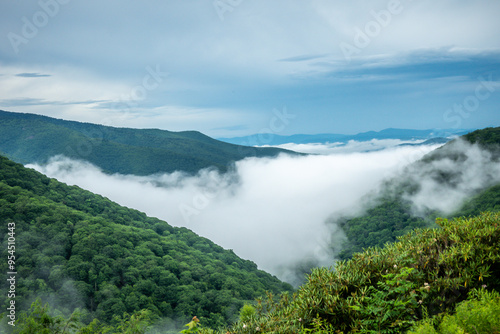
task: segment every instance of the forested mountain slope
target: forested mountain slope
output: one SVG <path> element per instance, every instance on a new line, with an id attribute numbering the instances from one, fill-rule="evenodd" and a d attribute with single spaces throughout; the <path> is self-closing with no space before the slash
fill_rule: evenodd
<path id="1" fill-rule="evenodd" d="M 8 256 L 8 227 L 15 226 L 15 249 L 16 293 L 15 299 L 18 310 L 27 310 L 35 297 L 41 297 L 43 301 L 49 301 L 52 307 L 68 312 L 79 306 L 89 311 L 89 320 L 96 317 L 105 323 L 113 322 L 113 317 L 147 308 L 157 318 L 185 321 L 193 315 L 200 317 L 205 323 L 215 327 L 235 320 L 238 311 L 244 302 L 262 295 L 268 290 L 275 293 L 292 289 L 289 285 L 262 271 L 252 262 L 241 259 L 229 250 L 225 250 L 185 228 L 176 228 L 163 221 L 148 217 L 140 212 L 122 207 L 104 198 L 74 186 L 68 186 L 0 156 L 0 225 L 2 242 L 1 255 L 6 260 Z M 8 281 L 1 280 L 1 308 L 5 311 L 10 299 L 7 297 Z M 0 270 L 4 273 L 9 272 L 7 260 L 0 262 Z"/>
<path id="2" fill-rule="evenodd" d="M 456 217 L 465 216 L 474 216 L 478 215 L 482 212 L 488 211 L 495 212 L 500 212 L 500 183 L 483 191 L 479 194 L 467 200 L 458 211 L 452 215 Z"/>
<path id="3" fill-rule="evenodd" d="M 405 234 L 418 227 L 436 227 L 434 221 L 437 216 L 454 217 L 476 215 L 484 211 L 498 211 L 500 207 L 500 185 L 499 181 L 500 161 L 500 127 L 478 130 L 446 144 L 406 168 L 402 174 L 387 181 L 378 194 L 367 198 L 366 211 L 361 215 L 353 217 L 344 217 L 331 222 L 340 224 L 349 239 L 340 254 L 341 259 L 348 259 L 354 253 L 373 246 L 382 246 L 386 243 L 396 241 L 397 237 Z M 436 197 L 435 201 L 444 203 L 449 202 L 450 206 L 460 204 L 460 206 L 450 212 L 444 212 L 439 209 L 447 206 L 436 203 L 427 207 L 422 204 L 420 209 L 415 209 L 416 197 L 421 203 L 426 195 Z M 464 203 L 454 203 L 453 195 L 462 192 L 469 192 L 471 197 L 465 199 Z"/>
<path id="4" fill-rule="evenodd" d="M 262 157 L 275 156 L 281 153 L 298 154 L 294 152 L 275 148 L 255 148 L 230 144 L 216 140 L 196 131 L 173 132 L 155 129 L 141 129 L 119 128 L 57 119 L 38 115 L 0 111 L 0 152 L 18 163 L 45 163 L 50 158 L 56 155 L 64 155 L 70 158 L 89 161 L 106 172 L 123 174 L 146 175 L 163 172 L 184 171 L 193 174 L 201 169 L 214 166 L 224 172 L 232 162 L 248 157 Z"/>

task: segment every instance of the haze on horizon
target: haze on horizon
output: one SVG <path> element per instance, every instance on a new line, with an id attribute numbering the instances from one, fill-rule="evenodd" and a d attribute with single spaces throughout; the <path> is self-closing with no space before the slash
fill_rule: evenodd
<path id="1" fill-rule="evenodd" d="M 158 128 L 175 131 L 197 130 L 213 137 L 231 137 L 255 134 L 269 129 L 276 134 L 355 133 L 392 127 L 418 129 L 443 128 L 481 128 L 498 125 L 500 49 L 499 30 L 500 3 L 496 0 L 444 1 L 379 0 L 371 1 L 356 0 L 347 2 L 284 0 L 235 0 L 151 1 L 146 3 L 127 0 L 94 1 L 41 0 L 29 2 L 4 1 L 0 6 L 0 109 L 18 112 L 30 112 L 59 118 L 135 128 Z"/>

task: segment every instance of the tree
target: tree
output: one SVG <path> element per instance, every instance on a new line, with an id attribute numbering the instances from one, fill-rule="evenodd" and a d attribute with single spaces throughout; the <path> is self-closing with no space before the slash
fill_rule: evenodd
<path id="1" fill-rule="evenodd" d="M 78 311 L 74 312 L 68 319 L 65 319 L 61 316 L 55 316 L 51 315 L 50 309 L 48 304 L 42 305 L 41 299 L 37 299 L 31 306 L 28 312 L 22 311 L 16 323 L 14 334 L 31 334 L 35 333 L 40 334 L 60 334 L 69 333 L 73 330 L 77 329 L 78 327 L 79 316 L 81 315 Z"/>

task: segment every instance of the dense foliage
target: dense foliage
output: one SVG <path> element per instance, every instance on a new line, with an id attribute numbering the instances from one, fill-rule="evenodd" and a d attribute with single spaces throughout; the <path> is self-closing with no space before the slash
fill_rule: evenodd
<path id="1" fill-rule="evenodd" d="M 417 228 L 430 227 L 435 225 L 428 220 L 411 214 L 411 204 L 400 197 L 392 196 L 388 195 L 383 197 L 377 198 L 377 204 L 368 209 L 365 214 L 357 217 L 340 219 L 338 223 L 345 233 L 348 241 L 343 246 L 339 255 L 340 259 L 346 260 L 352 257 L 354 253 L 362 251 L 367 248 L 377 246 L 381 247 L 388 242 L 395 242 L 397 238 Z"/>
<path id="2" fill-rule="evenodd" d="M 452 215 L 456 217 L 465 216 L 475 216 L 485 211 L 489 211 L 496 212 L 500 211 L 500 184 L 499 184 L 486 189 L 479 194 L 468 199 L 457 212 Z"/>
<path id="3" fill-rule="evenodd" d="M 0 234 L 2 242 L 1 257 L 7 259 L 8 223 L 15 223 L 15 266 L 17 271 L 16 302 L 19 309 L 29 309 L 31 302 L 37 297 L 68 315 L 77 307 L 88 311 L 86 321 L 96 318 L 105 323 L 116 325 L 115 316 L 120 316 L 126 312 L 130 314 L 143 309 L 150 311 L 152 319 L 174 319 L 183 322 L 195 314 L 207 324 L 215 327 L 232 322 L 237 318 L 239 309 L 245 302 L 263 294 L 267 290 L 277 292 L 291 290 L 290 286 L 262 271 L 252 262 L 240 259 L 231 250 L 225 250 L 185 228 L 175 228 L 160 220 L 148 217 L 140 212 L 122 207 L 102 197 L 76 187 L 68 186 L 0 156 Z M 8 303 L 7 292 L 7 283 L 4 279 L 0 284 L 2 291 L 0 305 L 4 311 Z M 7 272 L 7 261 L 0 261 L 0 271 Z"/>
<path id="4" fill-rule="evenodd" d="M 130 315 L 126 313 L 122 316 L 114 316 L 115 326 L 105 324 L 96 319 L 87 324 L 82 323 L 82 319 L 88 316 L 88 312 L 77 309 L 70 316 L 66 317 L 55 313 L 46 302 L 43 306 L 39 298 L 32 303 L 30 310 L 20 312 L 19 319 L 15 322 L 15 327 L 10 330 L 17 334 L 62 334 L 66 333 L 85 334 L 101 334 L 110 333 L 133 334 L 143 334 L 147 331 L 154 332 L 151 326 L 150 310 L 142 310 Z"/>
<path id="5" fill-rule="evenodd" d="M 410 201 L 404 199 L 401 195 L 388 194 L 385 196 L 381 196 L 376 199 L 377 204 L 373 204 L 363 215 L 351 218 L 344 218 L 337 221 L 347 236 L 348 240 L 344 245 L 338 256 L 344 260 L 351 258 L 353 254 L 369 247 L 377 246 L 381 247 L 388 242 L 395 242 L 399 236 L 405 235 L 407 233 L 416 228 L 435 227 L 434 219 L 442 214 L 438 212 L 430 212 L 424 216 L 415 215 L 412 210 Z M 452 213 L 449 217 L 474 216 L 486 211 L 496 212 L 500 211 L 500 184 L 488 188 L 482 191 L 478 194 L 468 199 L 456 212 Z"/>
<path id="6" fill-rule="evenodd" d="M 293 152 L 276 148 L 259 148 L 240 146 L 218 141 L 195 131 L 173 132 L 155 129 L 140 129 L 118 128 L 86 123 L 66 121 L 38 115 L 7 112 L 0 110 L 0 150 L 9 158 L 20 163 L 45 163 L 50 158 L 57 155 L 63 155 L 70 158 L 88 161 L 107 172 L 125 174 L 146 175 L 164 172 L 182 171 L 194 174 L 203 168 L 214 167 L 224 172 L 232 162 L 248 157 L 276 156 L 280 153 L 297 154 Z"/>
<path id="7" fill-rule="evenodd" d="M 320 268 L 314 270 L 304 285 L 292 296 L 285 294 L 277 301 L 271 297 L 265 302 L 259 299 L 256 316 L 234 325 L 231 333 L 342 333 L 400 333 L 410 329 L 420 320 L 439 315 L 451 314 L 459 303 L 467 299 L 469 292 L 479 290 L 500 291 L 500 213 L 485 213 L 475 218 L 439 219 L 436 223 L 442 228 L 432 229 L 417 229 L 400 238 L 398 242 L 387 244 L 384 248 L 374 247 L 353 255 L 351 260 L 338 262 L 334 269 Z M 483 312 L 499 312 L 497 308 Z"/>
<path id="8" fill-rule="evenodd" d="M 500 127 L 493 128 L 488 128 L 472 132 L 463 136 L 463 138 L 469 142 L 474 144 L 476 143 L 492 151 L 497 151 L 500 144 Z"/>
<path id="9" fill-rule="evenodd" d="M 467 333 L 486 334 L 496 334 L 500 333 L 500 294 L 496 291 L 489 291 L 485 289 L 479 290 L 475 289 L 470 292 L 470 297 L 465 301 L 458 304 L 453 314 L 441 314 L 429 319 L 424 319 L 417 324 L 414 329 L 408 332 L 410 334 L 463 334 Z"/>

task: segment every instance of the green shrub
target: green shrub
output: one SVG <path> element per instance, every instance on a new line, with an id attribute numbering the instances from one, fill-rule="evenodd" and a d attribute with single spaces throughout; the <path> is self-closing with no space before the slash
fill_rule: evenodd
<path id="1" fill-rule="evenodd" d="M 436 330 L 433 325 L 430 321 L 425 321 L 420 324 L 414 329 L 408 332 L 407 334 L 439 334 Z"/>
<path id="2" fill-rule="evenodd" d="M 40 299 L 38 299 L 32 303 L 30 308 L 27 312 L 23 310 L 15 324 L 14 331 L 17 334 L 29 334 L 33 333 L 42 334 L 63 333 L 67 330 L 73 329 L 76 327 L 77 319 L 73 316 L 67 320 L 60 316 L 53 316 L 48 304 L 43 305 Z"/>
<path id="3" fill-rule="evenodd" d="M 500 294 L 495 291 L 489 292 L 485 290 L 472 290 L 469 299 L 457 305 L 455 313 L 451 315 L 447 314 L 441 320 L 435 318 L 421 322 L 414 330 L 407 332 L 411 334 L 429 333 L 444 334 L 469 333 L 480 334 L 496 334 L 500 333 Z M 438 328 L 437 332 L 435 327 Z"/>
<path id="4" fill-rule="evenodd" d="M 255 308 L 251 305 L 247 304 L 245 304 L 240 310 L 239 316 L 240 314 L 239 320 L 242 322 L 247 322 L 249 321 L 255 316 L 256 312 Z"/>
<path id="5" fill-rule="evenodd" d="M 383 333 L 399 333 L 401 328 L 404 328 L 408 323 L 412 323 L 416 318 L 416 310 L 419 306 L 418 299 L 418 295 L 416 291 L 416 284 L 409 277 L 415 269 L 413 268 L 402 268 L 400 272 L 382 275 L 383 279 L 377 283 L 378 287 L 369 286 L 365 298 L 356 301 L 357 305 L 350 307 L 359 312 L 359 318 L 358 325 L 361 331 Z"/>

